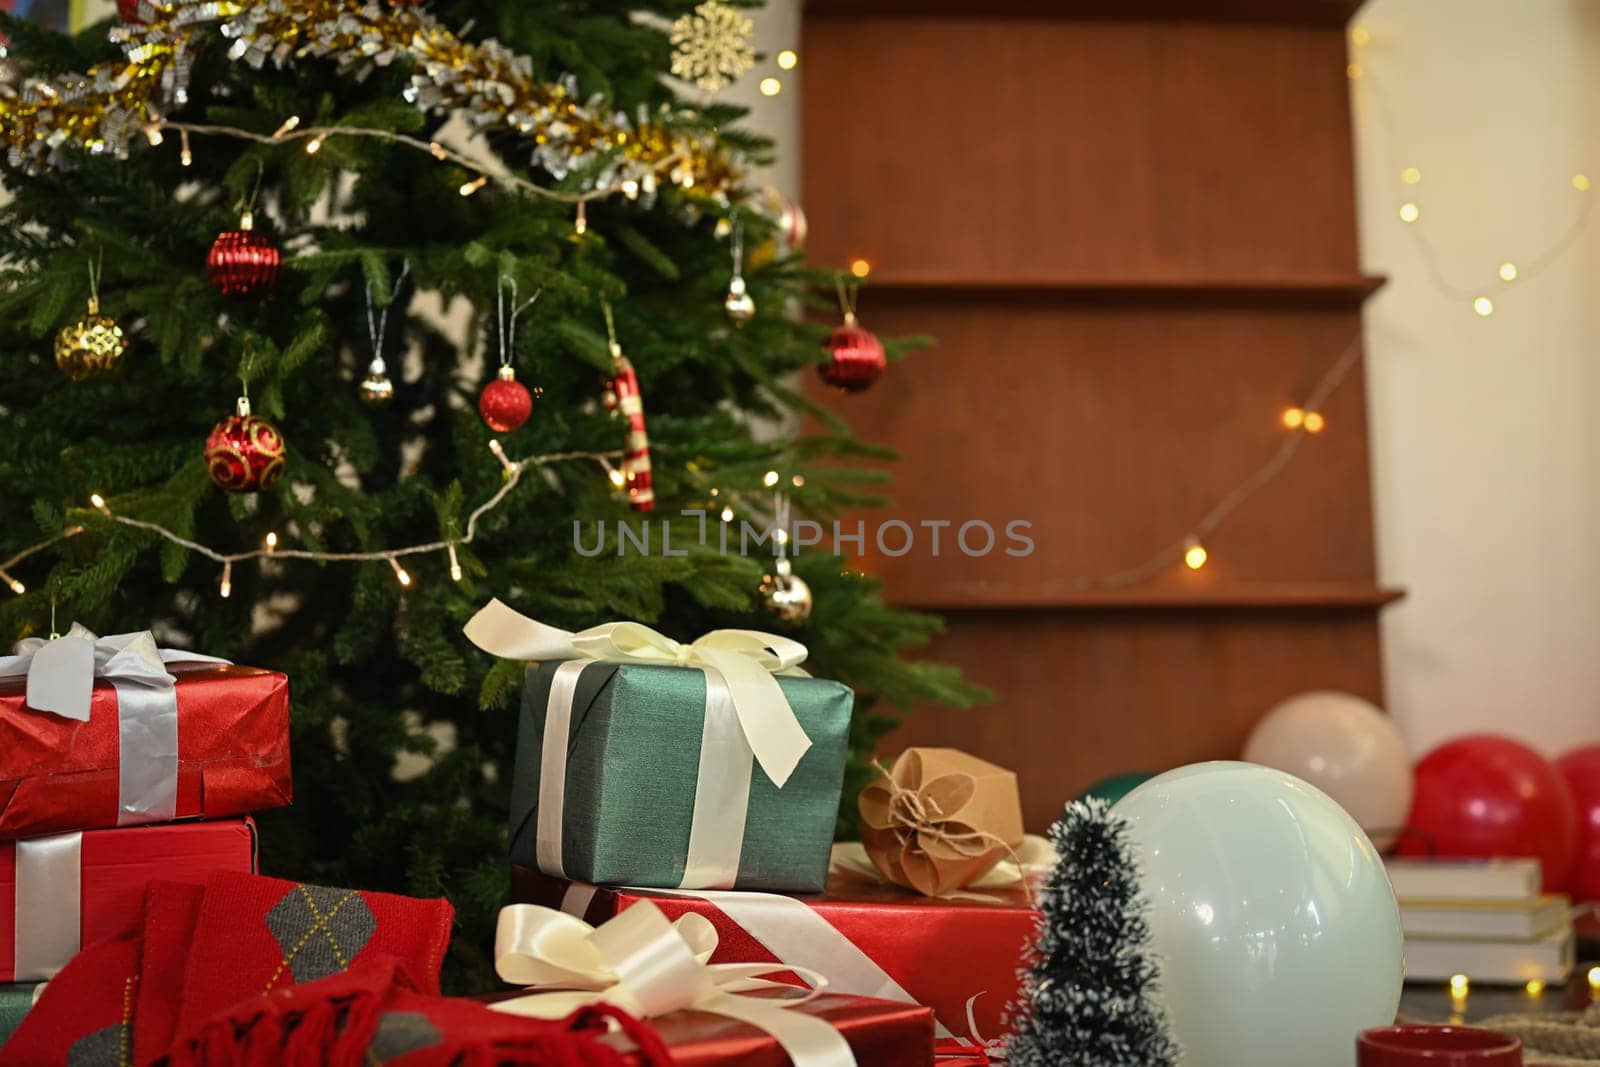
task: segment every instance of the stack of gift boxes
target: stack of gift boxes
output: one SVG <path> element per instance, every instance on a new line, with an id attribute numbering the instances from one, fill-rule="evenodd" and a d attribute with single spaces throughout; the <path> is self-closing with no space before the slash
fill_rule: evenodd
<path id="1" fill-rule="evenodd" d="M 77 626 L 61 639 L 24 641 L 14 656 L 0 657 L 0 984 L 0 1043 L 18 1026 L 40 988 L 84 946 L 118 935 L 139 917 L 146 884 L 155 879 L 202 884 L 213 871 L 255 871 L 256 829 L 246 813 L 287 804 L 291 799 L 288 686 L 285 675 L 159 648 L 149 632 L 100 638 Z"/>
<path id="2" fill-rule="evenodd" d="M 789 1010 L 827 1021 L 845 1039 L 858 1063 L 892 1067 L 939 1063 L 988 1062 L 1036 922 L 1028 875 L 1044 868 L 1048 844 L 1023 835 L 1016 781 L 1010 772 L 949 749 L 910 749 L 857 799 L 865 824 L 863 845 L 833 846 L 854 696 L 848 686 L 798 672 L 803 647 L 772 635 L 723 630 L 684 647 L 634 624 L 614 624 L 572 635 L 528 620 L 495 602 L 468 624 L 467 635 L 488 652 L 530 662 L 520 711 L 510 828 L 513 900 L 528 906 L 535 927 L 560 910 L 598 928 L 649 904 L 674 921 L 690 915 L 705 934 L 693 944 L 713 964 L 758 964 L 770 979 L 825 990 Z M 679 1064 L 805 1065 L 805 1057 L 779 1037 L 717 1015 L 686 1009 L 651 1018 Z M 517 952 L 504 915 L 497 952 L 503 960 Z"/>

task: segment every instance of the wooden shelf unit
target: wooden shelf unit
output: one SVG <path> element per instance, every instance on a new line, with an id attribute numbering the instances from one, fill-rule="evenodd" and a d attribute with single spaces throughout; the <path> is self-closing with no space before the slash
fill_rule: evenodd
<path id="1" fill-rule="evenodd" d="M 1283 584 L 1196 589 L 1138 587 L 1112 591 L 1052 592 L 1046 585 L 1021 595 L 1013 591 L 959 590 L 952 596 L 909 600 L 889 595 L 893 606 L 946 614 L 988 611 L 1025 612 L 1029 611 L 1104 612 L 1175 611 L 1187 613 L 1246 610 L 1261 611 L 1369 611 L 1397 602 L 1405 596 L 1404 590 L 1354 584 L 1287 583 Z"/>
<path id="2" fill-rule="evenodd" d="M 1029 828 L 1042 831 L 1084 786 L 1115 772 L 1237 756 L 1252 725 L 1275 703 L 1305 689 L 1337 689 L 1382 702 L 1378 613 L 1402 594 L 1376 582 L 1364 374 L 1360 364 L 1321 407 L 1327 429 L 1304 442 L 1289 468 L 1205 537 L 1211 561 L 1198 573 L 1177 562 L 1140 587 L 1083 592 L 1075 578 L 1118 573 L 1183 533 L 1272 456 L 1286 432 L 1280 421 L 1361 334 L 1361 304 L 1383 284 L 1359 268 L 1345 30 L 1355 0 L 1061 0 L 811 0 L 802 21 L 804 188 L 812 260 L 842 265 L 864 258 L 873 270 L 860 296 L 861 319 L 880 335 L 931 335 L 936 341 L 855 396 L 814 392 L 865 437 L 899 449 L 889 510 L 861 518 L 909 523 L 1028 520 L 1036 550 L 1026 558 L 919 549 L 898 557 L 868 550 L 859 565 L 883 579 L 890 602 L 943 613 L 947 630 L 927 651 L 997 692 L 995 705 L 964 711 L 921 707 L 882 747 L 886 756 L 911 743 L 961 747 L 1018 771 Z"/>

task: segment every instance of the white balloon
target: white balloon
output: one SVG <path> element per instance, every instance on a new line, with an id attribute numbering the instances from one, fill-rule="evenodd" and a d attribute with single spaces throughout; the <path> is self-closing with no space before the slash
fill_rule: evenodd
<path id="1" fill-rule="evenodd" d="M 1153 950 L 1160 962 L 1160 991 L 1174 1039 L 1183 1047 L 1183 1067 L 1352 1067 L 1356 1037 L 1363 1029 L 1393 1023 L 1403 981 L 1402 934 L 1397 905 L 1377 852 L 1355 821 L 1323 792 L 1286 773 L 1240 762 L 1213 762 L 1178 768 L 1141 785 L 1114 806 L 1131 823 L 1131 839 L 1147 902 Z"/>
<path id="2" fill-rule="evenodd" d="M 1282 770 L 1308 781 L 1338 802 L 1374 840 L 1380 849 L 1388 848 L 1409 814 L 1414 781 L 1412 765 L 1403 739 L 1393 720 L 1367 701 L 1347 693 L 1319 691 L 1298 695 L 1277 705 L 1255 726 L 1242 753 L 1245 760 Z"/>

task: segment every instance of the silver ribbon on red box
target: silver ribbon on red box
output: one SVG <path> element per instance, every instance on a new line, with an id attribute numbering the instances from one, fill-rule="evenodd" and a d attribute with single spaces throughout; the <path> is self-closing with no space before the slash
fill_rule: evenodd
<path id="1" fill-rule="evenodd" d="M 81 948 L 81 832 L 15 842 L 15 873 L 13 982 L 34 981 L 52 979 Z"/>
<path id="2" fill-rule="evenodd" d="M 176 679 L 167 669 L 168 664 L 193 663 L 226 664 L 230 661 L 195 653 L 160 648 L 149 631 L 99 637 L 76 622 L 66 635 L 48 640 L 31 637 L 18 643 L 14 656 L 0 657 L 0 678 L 25 676 L 27 708 L 81 722 L 89 721 L 95 680 L 109 681 L 117 692 L 119 733 L 119 787 L 118 826 L 164 821 L 175 818 L 178 775 L 178 724 Z"/>

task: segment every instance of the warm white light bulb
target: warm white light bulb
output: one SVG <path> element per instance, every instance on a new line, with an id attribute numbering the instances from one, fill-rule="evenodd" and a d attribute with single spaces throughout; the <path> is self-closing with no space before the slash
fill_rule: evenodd
<path id="1" fill-rule="evenodd" d="M 1307 433 L 1312 434 L 1319 434 L 1325 427 L 1325 420 L 1323 415 L 1318 412 L 1307 412 L 1304 417 L 1303 424 Z"/>
<path id="2" fill-rule="evenodd" d="M 1420 217 L 1420 208 L 1415 202 L 1406 202 L 1401 205 L 1398 211 L 1399 218 L 1404 222 L 1409 223 L 1416 222 Z"/>
<path id="3" fill-rule="evenodd" d="M 273 135 L 273 139 L 280 139 L 298 127 L 301 121 L 299 115 L 290 115 L 280 126 Z"/>
<path id="4" fill-rule="evenodd" d="M 1192 542 L 1184 553 L 1184 563 L 1191 570 L 1198 570 L 1205 566 L 1208 560 L 1208 551 L 1198 542 Z"/>
<path id="5" fill-rule="evenodd" d="M 1488 317 L 1494 313 L 1494 304 L 1487 296 L 1479 296 L 1474 299 L 1472 306 L 1475 313 L 1481 317 Z"/>
<path id="6" fill-rule="evenodd" d="M 397 580 L 402 587 L 409 587 L 412 583 L 412 579 L 408 572 L 404 569 L 394 557 L 388 557 L 388 561 L 395 574 Z"/>
<path id="7" fill-rule="evenodd" d="M 774 470 L 768 470 L 763 477 L 763 484 L 767 487 L 773 487 L 777 485 L 780 479 L 778 472 Z"/>
<path id="8" fill-rule="evenodd" d="M 1587 981 L 1592 991 L 1600 992 L 1600 966 L 1595 966 L 1590 968 L 1587 974 Z"/>
<path id="9" fill-rule="evenodd" d="M 1401 171 L 1400 177 L 1403 183 L 1410 185 L 1418 184 L 1422 179 L 1422 175 L 1419 169 L 1415 167 L 1407 167 Z"/>
<path id="10" fill-rule="evenodd" d="M 773 97 L 779 95 L 782 89 L 782 83 L 777 77 L 768 77 L 761 80 L 759 84 L 759 90 L 764 96 Z"/>
<path id="11" fill-rule="evenodd" d="M 624 472 L 619 469 L 612 468 L 608 472 L 608 476 L 613 486 L 620 489 L 625 485 L 626 479 Z"/>
<path id="12" fill-rule="evenodd" d="M 724 507 L 720 516 L 723 522 L 731 522 L 735 517 L 733 509 L 730 507 Z"/>
<path id="13" fill-rule="evenodd" d="M 103 512 L 108 511 L 105 499 L 99 493 L 92 493 L 90 496 L 90 502 L 93 507 Z"/>
<path id="14" fill-rule="evenodd" d="M 488 177 L 481 176 L 464 184 L 459 188 L 459 192 L 462 197 L 470 197 L 486 186 L 488 182 Z"/>
<path id="15" fill-rule="evenodd" d="M 325 136 L 319 135 L 310 139 L 305 146 L 305 151 L 307 155 L 314 155 L 319 152 L 325 141 Z"/>
<path id="16" fill-rule="evenodd" d="M 1518 269 L 1514 263 L 1509 260 L 1500 264 L 1498 270 L 1498 274 L 1501 279 L 1507 282 L 1515 281 L 1519 275 Z"/>
<path id="17" fill-rule="evenodd" d="M 1545 991 L 1545 981 L 1538 979 L 1530 979 L 1525 986 L 1525 991 L 1531 996 L 1539 996 Z"/>
<path id="18" fill-rule="evenodd" d="M 225 599 L 230 597 L 232 592 L 231 573 L 231 561 L 225 561 L 222 576 L 219 585 L 219 596 Z"/>
<path id="19" fill-rule="evenodd" d="M 871 265 L 865 258 L 858 258 L 853 260 L 850 266 L 851 273 L 855 276 L 860 278 L 864 278 L 868 276 L 871 270 Z"/>
<path id="20" fill-rule="evenodd" d="M 453 543 L 447 546 L 448 557 L 450 564 L 450 575 L 453 581 L 461 581 L 463 576 L 463 572 L 459 562 L 455 546 Z"/>
<path id="21" fill-rule="evenodd" d="M 786 49 L 779 52 L 776 57 L 777 65 L 784 70 L 792 70 L 798 65 L 798 55 L 794 50 Z"/>
<path id="22" fill-rule="evenodd" d="M 1459 998 L 1464 997 L 1469 993 L 1470 983 L 1468 976 L 1463 973 L 1452 974 L 1449 980 L 1449 986 L 1452 997 Z"/>
<path id="23" fill-rule="evenodd" d="M 12 579 L 9 584 L 13 593 L 20 596 L 26 592 L 26 587 L 20 580 Z"/>
<path id="24" fill-rule="evenodd" d="M 274 552 L 278 544 L 278 535 L 274 532 L 269 532 L 265 538 L 265 549 L 270 554 Z"/>
<path id="25" fill-rule="evenodd" d="M 1281 420 L 1285 427 L 1291 429 L 1298 429 L 1304 424 L 1306 412 L 1298 406 L 1288 408 L 1282 413 Z"/>
<path id="26" fill-rule="evenodd" d="M 791 482 L 796 488 L 803 487 L 806 483 L 804 476 L 797 474 L 792 477 Z"/>

